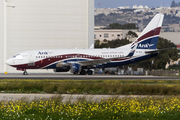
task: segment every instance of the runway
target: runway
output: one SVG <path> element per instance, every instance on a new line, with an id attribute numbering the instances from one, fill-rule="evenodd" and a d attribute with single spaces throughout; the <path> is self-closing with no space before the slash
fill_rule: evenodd
<path id="1" fill-rule="evenodd" d="M 44 80 L 43 79 L 65 80 L 69 79 L 67 80 L 180 80 L 180 77 L 173 77 L 155 76 L 146 76 L 140 75 L 142 76 L 128 75 L 75 75 L 68 73 L 31 73 L 28 75 L 23 75 L 19 73 L 11 73 L 9 74 L 0 74 L 0 79 L 40 79 Z M 31 101 L 35 99 L 48 99 L 54 96 L 61 96 L 62 98 L 62 102 L 73 102 L 86 98 L 86 100 L 90 100 L 97 101 L 97 102 L 102 100 L 102 98 L 105 99 L 118 97 L 118 98 L 137 97 L 151 97 L 148 95 L 95 95 L 79 94 L 81 95 L 75 94 L 61 94 L 63 95 L 55 94 L 18 94 L 10 93 L 12 94 L 4 93 L 2 92 L 4 91 L 0 91 L 0 101 L 4 101 L 21 100 L 19 99 L 24 100 Z M 164 97 L 162 96 L 151 96 L 154 97 Z"/>
<path id="2" fill-rule="evenodd" d="M 106 80 L 110 79 L 117 80 L 124 79 L 131 80 L 135 79 L 133 80 L 139 80 L 137 79 L 142 80 L 180 80 L 180 77 L 175 77 L 159 76 L 153 76 L 137 75 L 76 75 L 68 73 L 42 73 L 36 74 L 38 73 L 32 73 L 28 75 L 23 75 L 19 73 L 12 73 L 8 74 L 0 74 L 0 79 L 58 79 L 65 80 L 69 79 L 76 80 Z"/>

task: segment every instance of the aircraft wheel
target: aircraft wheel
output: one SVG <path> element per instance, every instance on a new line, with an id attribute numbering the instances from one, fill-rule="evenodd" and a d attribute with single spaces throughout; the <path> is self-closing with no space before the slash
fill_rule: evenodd
<path id="1" fill-rule="evenodd" d="M 25 71 L 24 70 L 23 75 L 28 75 L 27 71 Z"/>
<path id="2" fill-rule="evenodd" d="M 92 70 L 88 70 L 87 73 L 88 75 L 92 75 L 93 73 L 93 71 Z"/>
<path id="3" fill-rule="evenodd" d="M 77 73 L 79 72 L 74 72 L 75 75 L 79 74 Z"/>
<path id="4" fill-rule="evenodd" d="M 83 69 L 80 73 L 80 75 L 86 75 L 86 71 L 84 70 Z"/>

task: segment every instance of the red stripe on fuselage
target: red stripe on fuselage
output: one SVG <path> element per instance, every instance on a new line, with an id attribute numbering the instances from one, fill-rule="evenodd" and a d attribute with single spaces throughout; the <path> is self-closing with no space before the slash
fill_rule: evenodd
<path id="1" fill-rule="evenodd" d="M 78 54 L 67 54 L 65 55 L 59 55 L 43 59 L 39 60 L 40 61 L 35 62 L 33 66 L 29 66 L 28 64 L 12 65 L 11 66 L 16 68 L 29 69 L 36 69 L 40 68 L 39 69 L 47 66 L 53 63 L 55 63 L 59 61 L 66 60 L 70 59 L 69 60 L 71 59 L 69 58 L 76 59 L 84 59 L 82 58 L 86 59 L 90 59 L 94 60 L 99 59 L 104 59 L 100 57 L 91 56 L 93 55 Z"/>

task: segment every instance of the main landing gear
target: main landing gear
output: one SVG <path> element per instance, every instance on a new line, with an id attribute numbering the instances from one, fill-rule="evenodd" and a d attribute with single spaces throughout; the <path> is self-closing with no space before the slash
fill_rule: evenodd
<path id="1" fill-rule="evenodd" d="M 93 73 L 93 71 L 92 70 L 88 70 L 87 73 L 88 75 L 92 75 Z"/>
<path id="2" fill-rule="evenodd" d="M 87 74 L 85 70 L 81 70 L 80 75 L 86 75 Z"/>
<path id="3" fill-rule="evenodd" d="M 87 73 L 85 70 L 81 70 L 80 75 L 87 75 L 85 74 L 90 75 L 94 74 L 93 73 L 93 71 L 91 70 L 87 70 Z"/>
<path id="4" fill-rule="evenodd" d="M 28 75 L 27 71 L 25 70 L 24 69 L 23 75 Z"/>

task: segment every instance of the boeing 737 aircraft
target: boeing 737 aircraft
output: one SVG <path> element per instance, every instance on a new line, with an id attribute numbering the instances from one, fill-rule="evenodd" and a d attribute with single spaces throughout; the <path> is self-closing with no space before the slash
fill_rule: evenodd
<path id="1" fill-rule="evenodd" d="M 92 69 L 99 68 L 117 67 L 120 66 L 132 63 L 152 57 L 157 55 L 159 50 L 157 49 L 157 45 L 160 32 L 164 16 L 163 14 L 159 13 L 160 14 L 156 14 L 140 35 L 133 43 L 120 47 L 113 49 L 70 49 L 48 50 L 38 50 L 22 52 L 17 54 L 11 58 L 6 61 L 6 64 L 16 68 L 18 70 L 24 71 L 23 74 L 26 75 L 27 73 L 26 69 L 54 69 L 55 72 L 67 72 L 69 71 L 74 74 L 85 74 L 92 75 Z"/>

